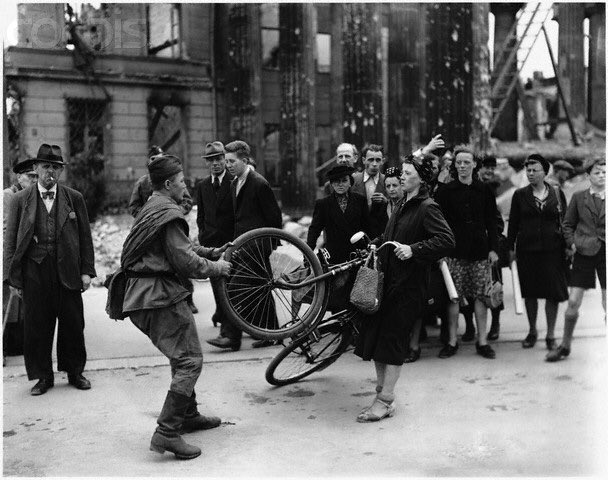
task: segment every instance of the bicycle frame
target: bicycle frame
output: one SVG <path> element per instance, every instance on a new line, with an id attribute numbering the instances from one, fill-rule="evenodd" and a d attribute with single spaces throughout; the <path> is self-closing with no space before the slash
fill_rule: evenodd
<path id="1" fill-rule="evenodd" d="M 362 266 L 365 262 L 365 258 L 358 253 L 358 258 L 333 266 L 326 272 L 316 277 L 297 283 L 288 283 L 281 279 L 278 279 L 273 282 L 273 285 L 288 290 L 294 290 L 308 286 L 312 284 L 326 279 L 337 274 L 351 269 L 358 266 Z M 383 248 L 389 245 L 397 246 L 397 243 L 392 241 L 388 241 L 377 247 L 371 244 L 370 249 L 378 252 Z"/>
<path id="2" fill-rule="evenodd" d="M 332 267 L 326 272 L 316 277 L 297 283 L 288 283 L 281 279 L 274 280 L 273 284 L 286 290 L 294 290 L 305 287 L 317 282 L 322 281 L 337 274 L 351 269 L 357 266 L 360 266 L 364 263 L 365 259 L 361 258 L 357 258 Z"/>

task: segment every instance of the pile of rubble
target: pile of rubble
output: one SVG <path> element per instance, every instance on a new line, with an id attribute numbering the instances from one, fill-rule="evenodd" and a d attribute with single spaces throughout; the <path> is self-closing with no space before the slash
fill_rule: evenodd
<path id="1" fill-rule="evenodd" d="M 92 281 L 93 286 L 102 286 L 108 274 L 113 273 L 119 266 L 122 247 L 133 222 L 133 218 L 128 214 L 100 216 L 92 225 L 92 235 L 95 254 L 95 264 L 97 275 Z M 283 214 L 283 229 L 299 238 L 306 240 L 307 231 L 312 218 L 308 216 L 302 218 L 296 222 L 289 216 Z M 198 228 L 196 224 L 196 205 L 186 217 L 189 227 L 189 236 L 194 243 L 198 245 Z"/>

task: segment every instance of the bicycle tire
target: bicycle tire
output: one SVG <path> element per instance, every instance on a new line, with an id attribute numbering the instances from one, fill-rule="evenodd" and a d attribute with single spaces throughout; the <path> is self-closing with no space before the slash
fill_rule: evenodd
<path id="1" fill-rule="evenodd" d="M 265 377 L 268 383 L 275 386 L 282 386 L 295 383 L 315 372 L 321 371 L 332 364 L 348 349 L 352 335 L 352 327 L 348 324 L 337 321 L 320 324 L 317 328 L 319 339 L 315 340 L 309 335 L 302 336 L 284 348 L 272 359 L 265 372 Z"/>
<path id="2" fill-rule="evenodd" d="M 278 340 L 294 336 L 318 322 L 325 312 L 329 291 L 325 280 L 314 283 L 305 289 L 307 300 L 295 301 L 299 292 L 280 288 L 274 282 L 280 279 L 297 283 L 304 279 L 293 279 L 289 276 L 306 262 L 315 277 L 322 274 L 323 270 L 318 259 L 311 249 L 300 239 L 282 230 L 273 228 L 262 228 L 252 230 L 238 237 L 226 252 L 225 259 L 233 263 L 229 277 L 220 277 L 218 297 L 223 310 L 242 330 L 258 339 Z"/>

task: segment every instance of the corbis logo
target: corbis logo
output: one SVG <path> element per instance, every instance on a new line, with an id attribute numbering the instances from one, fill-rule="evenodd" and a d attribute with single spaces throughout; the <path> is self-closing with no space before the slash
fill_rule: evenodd
<path id="1" fill-rule="evenodd" d="M 127 49 L 136 49 L 141 47 L 141 38 L 145 33 L 145 21 L 141 19 L 121 19 L 93 18 L 88 21 L 86 26 L 78 26 L 77 31 L 85 43 L 96 50 L 102 50 L 112 45 L 116 48 Z M 24 18 L 20 28 L 27 32 L 26 42 L 34 48 L 56 48 L 66 45 L 70 37 L 68 25 L 50 17 L 42 18 Z"/>

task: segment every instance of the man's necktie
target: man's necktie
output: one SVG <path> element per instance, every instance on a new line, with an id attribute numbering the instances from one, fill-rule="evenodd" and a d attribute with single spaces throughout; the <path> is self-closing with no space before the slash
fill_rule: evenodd
<path id="1" fill-rule="evenodd" d="M 55 192 L 51 191 L 45 191 L 47 192 L 42 192 L 42 198 L 44 199 L 48 199 L 53 200 L 54 198 Z"/>
<path id="2" fill-rule="evenodd" d="M 219 178 L 216 176 L 214 176 L 213 185 L 214 190 L 216 194 L 218 193 L 220 186 Z"/>

